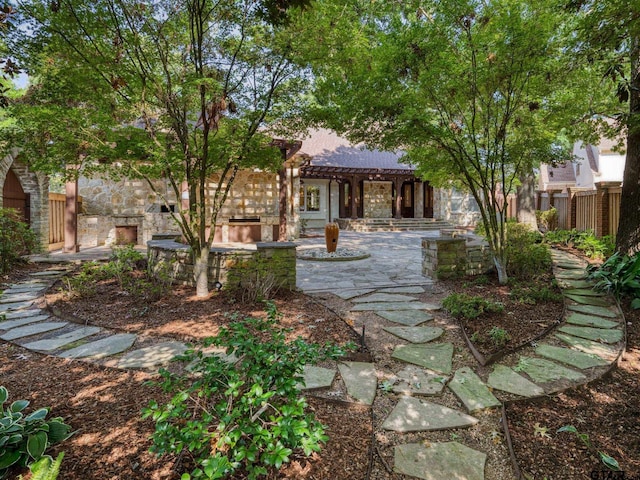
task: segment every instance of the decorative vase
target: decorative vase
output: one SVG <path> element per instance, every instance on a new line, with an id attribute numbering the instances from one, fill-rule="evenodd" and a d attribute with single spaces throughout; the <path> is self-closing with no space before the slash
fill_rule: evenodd
<path id="1" fill-rule="evenodd" d="M 325 224 L 325 237 L 327 252 L 330 253 L 335 252 L 337 247 L 339 232 L 339 228 L 337 223 L 332 223 Z"/>

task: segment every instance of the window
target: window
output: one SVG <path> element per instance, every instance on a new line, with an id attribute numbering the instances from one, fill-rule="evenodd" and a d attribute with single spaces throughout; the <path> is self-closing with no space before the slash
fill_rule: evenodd
<path id="1" fill-rule="evenodd" d="M 315 185 L 301 185 L 300 190 L 300 211 L 312 212 L 316 212 L 320 211 L 320 187 Z"/>

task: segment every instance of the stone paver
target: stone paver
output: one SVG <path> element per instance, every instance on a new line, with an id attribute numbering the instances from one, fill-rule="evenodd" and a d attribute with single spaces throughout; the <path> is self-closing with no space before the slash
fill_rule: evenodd
<path id="1" fill-rule="evenodd" d="M 486 454 L 468 447 L 457 442 L 446 442 L 442 443 L 432 443 L 427 446 L 423 443 L 402 444 L 394 447 L 394 470 L 398 473 L 425 480 L 442 480 L 446 479 L 457 480 L 483 480 L 486 460 Z"/>
<path id="2" fill-rule="evenodd" d="M 17 310 L 22 310 L 27 309 L 33 305 L 34 305 L 34 301 L 21 301 L 23 302 L 8 303 L 4 303 L 0 304 L 0 314 Z"/>
<path id="3" fill-rule="evenodd" d="M 396 347 L 392 355 L 393 358 L 424 367 L 439 373 L 450 374 L 452 366 L 453 345 L 450 343 L 442 343 L 440 344 L 412 345 L 401 345 Z"/>
<path id="4" fill-rule="evenodd" d="M 598 316 L 590 315 L 574 312 L 569 315 L 566 319 L 566 322 L 571 324 L 583 326 L 588 326 L 600 328 L 606 328 L 606 329 L 618 327 L 620 323 L 609 320 L 603 318 Z"/>
<path id="5" fill-rule="evenodd" d="M 488 388 L 470 367 L 462 367 L 456 371 L 452 379 L 448 384 L 448 386 L 462 402 L 470 413 L 489 408 L 501 406 L 501 402 L 494 396 Z"/>
<path id="6" fill-rule="evenodd" d="M 425 288 L 418 286 L 401 286 L 397 287 L 391 287 L 378 289 L 378 293 L 386 293 L 407 294 L 420 294 L 425 292 Z"/>
<path id="7" fill-rule="evenodd" d="M 581 295 L 567 294 L 565 292 L 564 296 L 569 299 L 579 304 L 585 305 L 598 306 L 605 307 L 611 305 L 611 303 L 608 299 L 600 297 L 585 296 Z"/>
<path id="8" fill-rule="evenodd" d="M 182 354 L 189 348 L 184 343 L 175 341 L 169 341 L 131 351 L 122 356 L 118 363 L 119 368 L 128 369 L 150 369 L 162 365 L 166 365 L 177 356 Z"/>
<path id="9" fill-rule="evenodd" d="M 27 301 L 31 301 L 37 299 L 40 295 L 36 292 L 9 293 L 4 292 L 0 297 L 0 304 L 14 303 Z"/>
<path id="10" fill-rule="evenodd" d="M 37 315 L 28 316 L 11 320 L 0 322 L 0 330 L 9 330 L 18 327 L 38 322 L 43 321 L 51 317 L 47 314 L 35 314 Z M 34 310 L 35 313 L 39 311 Z"/>
<path id="11" fill-rule="evenodd" d="M 126 350 L 132 346 L 136 339 L 136 335 L 132 334 L 117 334 L 92 342 L 74 348 L 61 353 L 59 356 L 65 358 L 91 358 L 98 359 L 124 352 Z"/>
<path id="12" fill-rule="evenodd" d="M 32 317 L 37 315 L 44 314 L 43 310 L 36 308 L 29 308 L 27 309 L 17 310 L 8 312 L 0 313 L 6 320 L 11 320 L 23 318 L 28 317 Z"/>
<path id="13" fill-rule="evenodd" d="M 42 323 L 36 323 L 14 328 L 1 335 L 0 338 L 4 340 L 14 340 L 47 332 L 61 328 L 67 325 L 67 322 L 44 322 Z"/>
<path id="14" fill-rule="evenodd" d="M 82 327 L 67 333 L 61 334 L 52 338 L 44 339 L 22 345 L 24 347 L 32 350 L 49 351 L 53 351 L 82 339 L 98 333 L 101 329 L 98 327 Z"/>
<path id="15" fill-rule="evenodd" d="M 622 330 L 612 329 L 603 329 L 590 327 L 574 326 L 563 326 L 557 329 L 558 331 L 564 333 L 574 336 L 596 341 L 600 341 L 605 343 L 614 344 L 622 340 L 623 336 Z"/>
<path id="16" fill-rule="evenodd" d="M 609 365 L 609 362 L 597 356 L 567 348 L 553 346 L 546 344 L 541 344 L 535 350 L 536 354 L 558 362 L 562 363 L 581 369 L 586 369 L 601 366 Z"/>
<path id="17" fill-rule="evenodd" d="M 520 375 L 507 366 L 501 365 L 496 365 L 493 371 L 488 378 L 487 384 L 492 388 L 525 397 L 533 397 L 545 394 L 544 389 Z"/>
<path id="18" fill-rule="evenodd" d="M 381 302 L 361 303 L 354 306 L 350 311 L 389 311 L 430 310 L 434 311 L 443 308 L 438 304 L 433 304 L 416 301 L 410 302 Z"/>
<path id="19" fill-rule="evenodd" d="M 590 305 L 578 305 L 568 304 L 567 309 L 575 312 L 582 313 L 604 317 L 609 318 L 618 318 L 618 313 L 610 308 L 603 307 Z"/>
<path id="20" fill-rule="evenodd" d="M 354 303 L 364 303 L 387 302 L 411 302 L 417 300 L 413 297 L 406 295 L 390 293 L 374 293 L 369 295 L 361 297 L 355 298 L 351 301 Z"/>
<path id="21" fill-rule="evenodd" d="M 439 327 L 385 327 L 382 329 L 404 340 L 414 343 L 425 343 L 440 337 L 445 331 Z"/>
<path id="22" fill-rule="evenodd" d="M 348 394 L 359 402 L 369 405 L 373 403 L 376 394 L 377 386 L 377 377 L 374 364 L 362 362 L 342 362 L 337 365 L 346 387 Z"/>
<path id="23" fill-rule="evenodd" d="M 448 378 L 440 375 L 431 374 L 415 366 L 407 366 L 396 375 L 398 383 L 393 386 L 393 392 L 408 395 L 435 395 L 441 393 Z"/>
<path id="24" fill-rule="evenodd" d="M 58 269 L 54 270 L 46 270 L 38 272 L 31 273 L 30 276 L 33 277 L 54 277 L 61 276 L 67 273 L 67 269 Z"/>
<path id="25" fill-rule="evenodd" d="M 571 288 L 573 289 L 567 289 L 563 290 L 564 294 L 584 296 L 599 297 L 607 296 L 602 292 L 596 291 L 590 288 Z"/>
<path id="26" fill-rule="evenodd" d="M 350 289 L 342 290 L 334 292 L 337 296 L 344 300 L 350 300 L 350 299 L 371 293 L 375 291 L 375 289 L 367 288 L 365 289 Z"/>
<path id="27" fill-rule="evenodd" d="M 595 283 L 589 280 L 572 280 L 562 279 L 558 281 L 559 285 L 563 288 L 575 289 L 592 288 Z"/>
<path id="28" fill-rule="evenodd" d="M 583 374 L 562 366 L 554 362 L 543 359 L 528 357 L 521 357 L 518 368 L 529 375 L 536 383 L 545 383 L 557 380 L 583 381 L 587 379 Z"/>
<path id="29" fill-rule="evenodd" d="M 572 347 L 583 352 L 599 356 L 600 357 L 612 361 L 618 357 L 620 351 L 615 347 L 598 342 L 560 333 L 556 333 L 555 336 L 556 337 Z"/>
<path id="30" fill-rule="evenodd" d="M 329 388 L 331 387 L 336 374 L 335 369 L 329 369 L 327 368 L 309 365 L 305 365 L 303 375 L 304 381 L 304 385 L 300 385 L 300 390 L 311 390 L 323 388 Z"/>
<path id="31" fill-rule="evenodd" d="M 478 422 L 476 418 L 459 411 L 434 403 L 407 396 L 403 396 L 380 427 L 385 430 L 389 430 L 399 432 L 409 432 L 442 430 L 452 428 L 470 427 Z"/>
<path id="32" fill-rule="evenodd" d="M 375 311 L 376 315 L 395 323 L 398 323 L 409 326 L 416 326 L 434 319 L 433 315 L 420 310 L 394 311 L 386 311 Z"/>
<path id="33" fill-rule="evenodd" d="M 556 277 L 561 280 L 583 280 L 587 278 L 587 272 L 583 270 L 558 270 L 554 273 Z"/>

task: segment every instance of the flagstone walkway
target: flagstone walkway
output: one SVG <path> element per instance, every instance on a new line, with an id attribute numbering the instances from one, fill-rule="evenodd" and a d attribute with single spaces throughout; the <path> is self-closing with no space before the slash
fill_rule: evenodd
<path id="1" fill-rule="evenodd" d="M 417 299 L 432 282 L 415 274 L 415 269 L 408 270 L 406 276 L 391 272 L 388 264 L 381 265 L 375 281 L 369 284 L 355 265 L 349 267 L 354 279 L 344 275 L 340 283 L 323 283 L 325 291 L 331 291 L 350 303 L 353 315 L 368 314 L 369 327 L 377 326 L 396 339 L 389 358 L 377 363 L 339 362 L 335 368 L 305 367 L 305 388 L 328 392 L 344 385 L 343 396 L 352 401 L 372 405 L 380 399 L 382 389 L 392 391 L 398 397 L 394 406 L 374 429 L 407 436 L 407 441 L 394 444 L 394 471 L 410 478 L 441 480 L 452 478 L 484 479 L 487 453 L 473 449 L 457 441 L 415 443 L 416 433 L 446 430 L 453 434 L 461 428 L 472 428 L 480 422 L 484 411 L 500 407 L 505 399 L 514 397 L 533 397 L 577 385 L 602 375 L 616 360 L 624 348 L 625 328 L 623 317 L 614 299 L 590 290 L 591 283 L 586 280 L 585 263 L 570 254 L 553 251 L 554 272 L 563 290 L 567 309 L 564 322 L 536 343 L 504 358 L 482 375 L 475 364 L 454 367 L 454 349 L 443 328 L 430 325 L 441 305 Z M 52 317 L 43 306 L 44 290 L 67 272 L 65 267 L 54 266 L 47 270 L 32 274 L 29 279 L 9 286 L 0 296 L 0 339 L 13 342 L 31 350 L 66 358 L 97 362 L 109 357 L 111 366 L 128 369 L 155 369 L 186 349 L 186 345 L 169 339 L 147 346 L 141 346 L 138 336 L 69 322 Z M 450 391 L 459 399 L 460 409 L 444 405 L 441 400 Z M 317 278 L 313 290 L 317 290 L 320 284 Z M 401 365 L 390 372 L 389 365 Z"/>

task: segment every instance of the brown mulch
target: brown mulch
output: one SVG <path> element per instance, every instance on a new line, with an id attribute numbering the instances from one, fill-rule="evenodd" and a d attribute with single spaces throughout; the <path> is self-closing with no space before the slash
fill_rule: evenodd
<path id="1" fill-rule="evenodd" d="M 532 279 L 525 285 L 523 283 L 504 285 L 499 284 L 496 275 L 488 275 L 483 277 L 469 278 L 443 282 L 447 289 L 453 293 L 464 293 L 471 296 L 478 296 L 494 302 L 498 302 L 504 306 L 504 310 L 500 313 L 485 313 L 474 319 L 458 319 L 467 337 L 482 356 L 486 358 L 493 356 L 497 357 L 501 354 L 514 350 L 536 339 L 547 330 L 557 324 L 562 318 L 564 306 L 561 297 L 556 301 L 538 302 L 534 304 L 525 303 L 517 293 L 524 288 L 542 288 L 551 286 L 551 275 L 542 278 Z M 493 328 L 503 329 L 509 335 L 504 343 L 495 342 L 490 333 Z M 553 292 L 560 294 L 559 287 L 554 287 Z M 482 278 L 482 283 L 477 279 Z"/>
<path id="2" fill-rule="evenodd" d="M 141 420 L 141 411 L 153 398 L 162 403 L 169 400 L 159 389 L 145 384 L 152 376 L 141 372 L 127 372 L 79 361 L 65 360 L 28 351 L 16 345 L 0 342 L 0 383 L 8 388 L 12 400 L 27 398 L 33 407 L 51 406 L 51 416 L 62 416 L 76 433 L 68 440 L 53 448 L 51 454 L 65 451 L 60 480 L 179 479 L 182 472 L 176 458 L 166 457 L 158 458 L 149 452 L 154 425 L 152 420 Z M 112 281 L 99 284 L 96 295 L 85 298 L 72 298 L 65 294 L 61 283 L 47 294 L 47 302 L 63 316 L 81 322 L 145 336 L 160 336 L 194 342 L 217 333 L 221 325 L 227 324 L 236 316 L 265 316 L 263 304 L 240 305 L 222 293 L 215 293 L 205 300 L 196 298 L 192 288 L 176 287 L 171 294 L 156 302 L 146 304 L 129 295 L 123 295 Z M 319 421 L 325 425 L 329 440 L 320 453 L 314 454 L 309 458 L 296 457 L 279 473 L 277 478 L 288 479 L 321 480 L 332 478 L 348 480 L 363 480 L 369 467 L 372 430 L 371 411 L 366 407 L 307 395 L 309 405 Z M 290 336 L 301 336 L 311 342 L 332 342 L 341 344 L 358 339 L 354 331 L 336 315 L 303 294 L 290 292 L 276 297 L 275 302 L 282 317 L 280 324 L 294 329 Z M 49 266 L 27 266 L 16 270 L 0 280 L 7 283 L 25 278 L 29 272 Z"/>
<path id="3" fill-rule="evenodd" d="M 509 429 L 518 463 L 522 472 L 534 479 L 587 479 L 640 478 L 640 380 L 640 311 L 630 310 L 626 302 L 624 312 L 626 317 L 628 341 L 627 348 L 617 368 L 608 376 L 581 387 L 535 401 L 516 402 L 508 404 L 506 408 Z M 620 464 L 621 472 L 614 473 L 607 469 L 600 460 L 598 452 L 602 452 L 614 458 Z M 580 434 L 587 434 L 590 448 L 573 433 L 556 431 L 567 425 L 573 425 Z"/>

